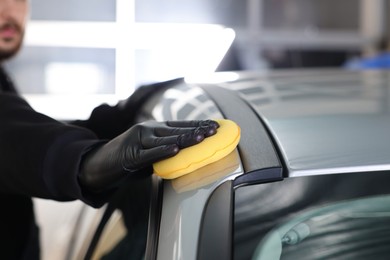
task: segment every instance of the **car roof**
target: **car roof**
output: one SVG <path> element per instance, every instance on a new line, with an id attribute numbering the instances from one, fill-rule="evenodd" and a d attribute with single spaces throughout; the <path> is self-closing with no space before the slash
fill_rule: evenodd
<path id="1" fill-rule="evenodd" d="M 237 73 L 234 80 L 215 84 L 221 87 L 237 91 L 240 97 L 249 104 L 266 126 L 285 165 L 288 177 L 322 174 L 360 172 L 390 170 L 390 164 L 390 71 L 366 71 L 328 70 L 309 70 L 266 72 L 255 72 Z"/>
<path id="2" fill-rule="evenodd" d="M 214 74 L 205 80 L 180 82 L 149 95 L 136 120 L 189 120 L 215 118 L 227 118 L 237 122 L 241 129 L 241 139 L 237 149 L 229 156 L 215 163 L 174 180 L 160 180 L 162 195 L 161 218 L 159 222 L 158 249 L 156 253 L 158 259 L 173 259 L 177 256 L 186 259 L 201 259 L 210 238 L 218 242 L 219 246 L 229 244 L 229 236 L 222 232 L 214 232 L 220 235 L 218 239 L 211 235 L 207 227 L 220 228 L 231 220 L 233 192 L 242 186 L 269 182 L 280 181 L 287 177 L 335 173 L 388 170 L 390 161 L 389 122 L 389 73 L 384 71 L 360 72 L 321 69 L 321 70 L 288 71 L 224 72 Z M 223 211 L 220 206 L 227 206 Z M 209 243 L 214 247 L 216 243 Z"/>

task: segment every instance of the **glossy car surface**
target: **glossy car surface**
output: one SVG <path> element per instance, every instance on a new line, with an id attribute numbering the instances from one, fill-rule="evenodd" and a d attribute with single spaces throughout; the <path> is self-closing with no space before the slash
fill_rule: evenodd
<path id="1" fill-rule="evenodd" d="M 228 118 L 238 123 L 241 128 L 241 141 L 236 150 L 226 158 L 183 177 L 170 181 L 162 180 L 155 176 L 144 182 L 146 189 L 139 188 L 132 196 L 122 191 L 110 205 L 112 209 L 106 218 L 113 218 L 112 212 L 121 212 L 123 235 L 105 251 L 107 259 L 113 259 L 113 251 L 124 259 L 138 250 L 144 259 L 379 259 L 383 259 L 390 254 L 388 247 L 390 230 L 390 177 L 389 173 L 390 167 L 390 73 L 385 71 L 373 71 L 357 72 L 337 70 L 312 70 L 304 71 L 218 73 L 202 83 L 179 82 L 160 89 L 148 98 L 141 108 L 139 120 L 170 120 Z M 102 241 L 108 232 L 96 233 L 94 246 L 89 251 L 91 255 L 102 247 L 96 241 Z M 108 229 L 102 224 L 100 230 Z"/>

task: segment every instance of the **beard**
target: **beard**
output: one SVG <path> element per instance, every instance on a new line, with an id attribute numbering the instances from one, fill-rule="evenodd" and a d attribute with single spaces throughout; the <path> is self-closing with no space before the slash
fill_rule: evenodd
<path id="1" fill-rule="evenodd" d="M 16 44 L 13 48 L 6 48 L 8 49 L 2 48 L 0 46 L 0 61 L 3 61 L 11 58 L 16 55 L 19 51 L 22 45 L 22 37 Z"/>
<path id="2" fill-rule="evenodd" d="M 8 59 L 12 57 L 18 53 L 22 45 L 24 36 L 24 32 L 21 26 L 14 22 L 9 22 L 0 27 L 0 30 L 6 29 L 7 27 L 11 27 L 15 29 L 17 33 L 16 37 L 10 38 L 6 38 L 0 39 L 0 61 L 3 61 Z"/>

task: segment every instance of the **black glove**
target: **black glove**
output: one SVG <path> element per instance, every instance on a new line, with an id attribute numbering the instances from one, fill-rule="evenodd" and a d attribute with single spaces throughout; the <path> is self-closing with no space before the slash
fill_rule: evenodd
<path id="1" fill-rule="evenodd" d="M 124 177 L 130 175 L 136 175 L 141 172 L 145 172 L 145 168 L 151 168 L 153 163 L 172 156 L 178 153 L 180 149 L 191 146 L 200 142 L 205 138 L 214 134 L 219 126 L 217 122 L 209 120 L 203 121 L 176 121 L 160 122 L 150 121 L 140 124 L 135 125 L 122 134 L 108 142 L 95 148 L 86 154 L 82 161 L 79 179 L 81 185 L 89 191 L 96 192 L 100 192 L 111 187 L 116 185 Z M 152 173 L 151 169 L 148 173 Z"/>

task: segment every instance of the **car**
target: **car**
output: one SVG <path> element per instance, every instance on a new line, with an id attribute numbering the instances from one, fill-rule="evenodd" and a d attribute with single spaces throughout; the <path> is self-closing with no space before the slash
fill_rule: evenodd
<path id="1" fill-rule="evenodd" d="M 342 69 L 308 69 L 302 70 L 218 72 L 204 79 L 192 80 L 179 79 L 165 84 L 150 85 L 156 91 L 146 93 L 138 112 L 138 121 L 157 120 L 231 119 L 241 127 L 241 139 L 236 149 L 223 159 L 176 179 L 164 180 L 155 175 L 126 183 L 101 210 L 92 212 L 86 205 L 80 214 L 68 253 L 69 259 L 183 259 L 187 260 L 220 259 L 252 259 L 261 260 L 284 259 L 387 259 L 390 254 L 390 119 L 390 72 L 385 70 L 353 71 Z"/>

